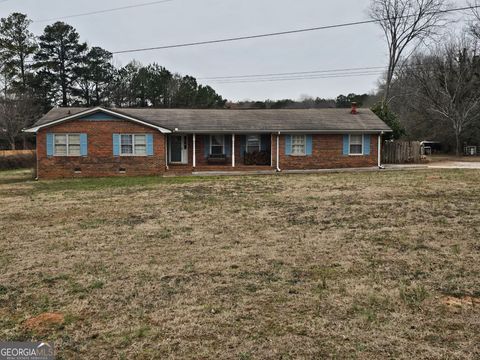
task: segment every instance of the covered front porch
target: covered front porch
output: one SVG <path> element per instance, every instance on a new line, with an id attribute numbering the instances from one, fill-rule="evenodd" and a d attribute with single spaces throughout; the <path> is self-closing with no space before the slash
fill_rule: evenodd
<path id="1" fill-rule="evenodd" d="M 272 138 L 271 134 L 260 133 L 250 134 L 226 134 L 222 133 L 196 134 L 185 134 L 175 133 L 166 136 L 166 165 L 167 171 L 178 173 L 217 171 L 254 171 L 271 170 L 273 162 L 272 153 Z"/>

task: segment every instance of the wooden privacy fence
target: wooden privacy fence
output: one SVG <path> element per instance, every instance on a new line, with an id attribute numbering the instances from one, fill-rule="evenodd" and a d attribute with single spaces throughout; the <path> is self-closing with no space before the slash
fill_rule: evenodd
<path id="1" fill-rule="evenodd" d="M 389 164 L 417 163 L 421 163 L 421 147 L 420 142 L 416 141 L 388 141 L 384 143 L 382 152 L 383 156 L 382 163 Z"/>
<path id="2" fill-rule="evenodd" d="M 20 156 L 31 155 L 35 155 L 35 150 L 0 150 L 0 157 Z"/>

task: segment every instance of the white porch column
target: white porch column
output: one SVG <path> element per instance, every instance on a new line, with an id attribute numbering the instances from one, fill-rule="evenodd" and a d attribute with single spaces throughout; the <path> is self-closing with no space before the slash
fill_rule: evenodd
<path id="1" fill-rule="evenodd" d="M 279 138 L 280 133 L 278 133 L 276 139 L 276 169 L 279 173 L 281 171 L 279 162 L 280 158 L 279 149 L 280 151 Z"/>
<path id="2" fill-rule="evenodd" d="M 235 167 L 235 134 L 232 134 L 232 167 Z"/>
<path id="3" fill-rule="evenodd" d="M 382 134 L 379 134 L 378 137 L 378 166 L 380 169 L 382 165 L 381 164 L 381 142 Z"/>
<path id="4" fill-rule="evenodd" d="M 196 134 L 193 134 L 193 148 L 192 152 L 193 151 L 192 155 L 193 167 L 194 169 L 196 166 Z"/>

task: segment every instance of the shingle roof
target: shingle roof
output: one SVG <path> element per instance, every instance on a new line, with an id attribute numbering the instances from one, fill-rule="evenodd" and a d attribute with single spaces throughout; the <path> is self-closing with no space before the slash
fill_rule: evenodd
<path id="1" fill-rule="evenodd" d="M 351 114 L 349 109 L 277 109 L 255 110 L 199 109 L 162 109 L 140 108 L 122 108 L 120 109 L 108 109 L 114 112 L 128 116 L 152 125 L 180 132 L 243 132 L 312 131 L 326 132 L 371 131 L 369 132 L 391 131 L 391 129 L 369 109 L 359 109 L 356 115 Z M 43 126 L 55 121 L 86 111 L 86 108 L 57 108 L 52 110 L 39 120 L 33 127 Z"/>

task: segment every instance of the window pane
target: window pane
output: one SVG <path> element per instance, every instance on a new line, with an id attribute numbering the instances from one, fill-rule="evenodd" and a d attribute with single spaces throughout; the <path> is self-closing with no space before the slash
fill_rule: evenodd
<path id="1" fill-rule="evenodd" d="M 144 135 L 135 135 L 135 144 L 138 145 L 136 144 L 145 145 L 146 143 L 146 136 Z"/>
<path id="2" fill-rule="evenodd" d="M 215 145 L 219 146 L 223 146 L 224 137 L 221 135 L 215 135 L 211 137 L 212 142 L 212 146 L 216 146 Z"/>
<path id="3" fill-rule="evenodd" d="M 71 134 L 69 135 L 68 136 L 68 141 L 70 145 L 74 144 L 75 145 L 80 145 L 80 135 L 78 134 Z"/>
<path id="4" fill-rule="evenodd" d="M 293 145 L 292 148 L 292 153 L 295 155 L 303 155 L 305 153 L 304 148 L 303 146 L 299 145 Z"/>
<path id="5" fill-rule="evenodd" d="M 135 144 L 135 155 L 146 155 L 146 145 L 139 144 Z"/>
<path id="6" fill-rule="evenodd" d="M 68 155 L 71 156 L 79 156 L 80 154 L 80 135 L 78 134 L 69 134 L 68 137 Z"/>
<path id="7" fill-rule="evenodd" d="M 122 145 L 121 148 L 121 153 L 124 154 L 133 154 L 133 150 L 132 145 Z"/>
<path id="8" fill-rule="evenodd" d="M 292 135 L 292 144 L 297 145 L 303 145 L 304 143 L 305 137 L 303 136 L 294 135 L 293 137 Z"/>
<path id="9" fill-rule="evenodd" d="M 132 135 L 121 135 L 121 143 L 122 147 L 124 145 L 132 145 Z"/>
<path id="10" fill-rule="evenodd" d="M 350 154 L 362 154 L 362 145 L 358 145 L 352 144 L 350 146 Z"/>
<path id="11" fill-rule="evenodd" d="M 67 154 L 67 148 L 65 144 L 55 144 L 55 148 L 54 155 L 61 156 L 66 156 Z"/>
<path id="12" fill-rule="evenodd" d="M 57 134 L 54 136 L 55 140 L 55 145 L 66 145 L 66 140 L 67 136 L 63 134 Z"/>
<path id="13" fill-rule="evenodd" d="M 132 135 L 121 135 L 121 154 L 133 154 Z"/>
<path id="14" fill-rule="evenodd" d="M 146 135 L 134 135 L 135 137 L 135 149 L 134 151 L 135 155 L 146 155 Z"/>
<path id="15" fill-rule="evenodd" d="M 257 135 L 251 135 L 247 137 L 247 151 L 248 153 L 252 153 L 260 150 L 260 137 Z"/>
<path id="16" fill-rule="evenodd" d="M 223 150 L 223 146 L 212 146 L 211 149 L 211 154 L 218 155 L 222 155 L 224 153 Z"/>
<path id="17" fill-rule="evenodd" d="M 69 146 L 68 155 L 73 156 L 79 156 L 80 154 L 80 145 L 74 144 L 69 144 Z"/>
<path id="18" fill-rule="evenodd" d="M 350 138 L 350 143 L 353 144 L 358 145 L 362 145 L 362 135 L 351 135 Z"/>
<path id="19" fill-rule="evenodd" d="M 211 138 L 211 154 L 218 155 L 224 154 L 224 136 L 222 135 L 212 135 Z"/>

